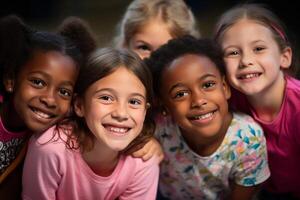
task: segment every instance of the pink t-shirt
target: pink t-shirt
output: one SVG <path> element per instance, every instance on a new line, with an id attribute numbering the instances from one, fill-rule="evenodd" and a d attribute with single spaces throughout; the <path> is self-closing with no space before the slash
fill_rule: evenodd
<path id="1" fill-rule="evenodd" d="M 26 131 L 20 132 L 11 132 L 7 130 L 4 126 L 2 122 L 2 120 L 0 117 L 0 174 L 2 174 L 13 161 L 15 159 L 23 145 L 23 143 L 27 134 L 27 132 Z"/>
<path id="2" fill-rule="evenodd" d="M 156 198 L 156 194 L 159 174 L 159 166 L 157 160 L 154 158 L 144 162 L 140 159 L 122 155 L 113 173 L 107 177 L 102 177 L 94 173 L 83 159 L 79 151 L 67 149 L 64 141 L 57 137 L 52 139 L 54 126 L 40 136 L 30 138 L 29 147 L 24 165 L 23 178 L 23 191 L 22 195 L 23 199 L 35 199 L 44 200 L 58 199 L 87 200 L 91 199 L 112 200 L 116 199 L 123 200 L 140 200 L 144 199 L 151 200 Z"/>
<path id="3" fill-rule="evenodd" d="M 254 110 L 245 97 L 245 96 L 235 91 L 232 103 L 237 109 L 252 115 L 255 120 L 262 126 L 266 137 L 268 154 L 269 164 L 271 175 L 270 179 L 266 182 L 266 188 L 270 191 L 276 193 L 291 193 L 300 199 L 300 81 L 286 75 L 286 85 L 284 97 L 279 114 L 272 122 L 267 122 L 259 119 Z"/>

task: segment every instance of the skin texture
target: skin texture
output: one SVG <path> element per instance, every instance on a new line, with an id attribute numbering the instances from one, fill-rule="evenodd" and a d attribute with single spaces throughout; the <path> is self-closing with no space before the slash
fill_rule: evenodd
<path id="1" fill-rule="evenodd" d="M 102 175 L 108 175 L 114 168 L 117 162 L 119 152 L 127 147 L 129 143 L 139 135 L 142 129 L 147 109 L 146 92 L 144 85 L 142 83 L 134 74 L 124 67 L 120 67 L 109 75 L 93 83 L 87 90 L 83 98 L 78 98 L 75 103 L 75 110 L 78 116 L 84 117 L 88 127 L 93 135 L 95 136 L 95 143 L 94 147 L 91 151 L 83 153 L 83 157 L 95 172 Z"/>
<path id="2" fill-rule="evenodd" d="M 173 38 L 170 34 L 168 25 L 162 21 L 158 16 L 157 18 L 153 18 L 148 21 L 145 25 L 140 28 L 137 32 L 131 39 L 129 43 L 129 48 L 134 51 L 143 59 L 149 57 L 151 53 L 164 44 L 169 40 Z"/>
<path id="3" fill-rule="evenodd" d="M 73 89 L 78 73 L 77 67 L 71 58 L 55 51 L 41 52 L 43 51 L 35 51 L 32 57 L 22 68 L 15 80 L 5 80 L 5 86 L 7 91 L 12 90 L 13 94 L 13 108 L 7 115 L 8 117 L 4 119 L 8 128 L 11 127 L 20 127 L 25 126 L 34 132 L 42 132 L 61 119 L 68 113 L 73 93 Z M 9 124 L 9 122 L 13 122 L 13 124 Z"/>
<path id="4" fill-rule="evenodd" d="M 162 101 L 167 111 L 177 123 L 180 126 L 182 134 L 188 144 L 194 151 L 203 156 L 207 156 L 213 153 L 218 148 L 222 141 L 232 118 L 231 114 L 228 110 L 228 105 L 227 100 L 230 96 L 230 90 L 225 80 L 221 75 L 214 63 L 209 58 L 197 55 L 187 54 L 176 59 L 163 71 L 161 87 Z"/>
<path id="5" fill-rule="evenodd" d="M 252 20 L 242 19 L 233 25 L 225 32 L 221 43 L 225 53 L 225 59 L 227 71 L 227 78 L 232 86 L 247 96 L 250 102 L 258 112 L 258 115 L 263 119 L 270 122 L 276 115 L 280 108 L 283 97 L 285 84 L 284 75 L 282 69 L 286 69 L 290 66 L 292 53 L 290 48 L 287 48 L 281 51 L 273 36 L 273 33 L 267 27 Z"/>

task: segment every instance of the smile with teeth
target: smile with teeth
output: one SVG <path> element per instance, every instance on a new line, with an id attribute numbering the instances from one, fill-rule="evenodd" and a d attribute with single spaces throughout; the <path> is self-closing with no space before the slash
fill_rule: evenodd
<path id="1" fill-rule="evenodd" d="M 191 117 L 192 120 L 203 120 L 208 119 L 212 117 L 215 111 L 201 115 L 199 115 Z"/>
<path id="2" fill-rule="evenodd" d="M 40 111 L 42 110 L 38 110 L 35 108 L 31 108 L 32 111 L 39 117 L 45 119 L 49 119 L 53 117 L 54 117 L 54 115 L 48 114 L 44 112 Z"/>
<path id="3" fill-rule="evenodd" d="M 123 134 L 128 132 L 130 128 L 121 127 L 109 126 L 105 126 L 106 129 L 110 132 L 117 134 Z"/>
<path id="4" fill-rule="evenodd" d="M 260 73 L 252 73 L 248 74 L 242 75 L 237 78 L 241 79 L 249 79 L 253 78 L 258 77 L 262 74 Z"/>

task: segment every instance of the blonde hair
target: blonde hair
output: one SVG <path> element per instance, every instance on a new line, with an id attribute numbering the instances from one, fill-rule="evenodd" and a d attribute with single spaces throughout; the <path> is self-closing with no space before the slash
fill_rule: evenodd
<path id="1" fill-rule="evenodd" d="M 128 7 L 123 17 L 118 26 L 118 33 L 114 40 L 115 45 L 118 47 L 128 47 L 131 39 L 139 30 L 143 26 L 150 20 L 154 18 L 158 17 L 164 22 L 168 25 L 170 34 L 173 38 L 179 37 L 185 35 L 191 35 L 195 37 L 200 37 L 200 34 L 196 27 L 196 21 L 194 15 L 190 9 L 183 0 L 134 0 Z"/>

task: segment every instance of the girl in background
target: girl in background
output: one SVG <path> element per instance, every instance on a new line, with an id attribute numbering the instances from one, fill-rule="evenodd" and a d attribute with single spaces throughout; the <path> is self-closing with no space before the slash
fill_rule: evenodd
<path id="1" fill-rule="evenodd" d="M 79 69 L 88 53 L 94 49 L 96 45 L 88 26 L 82 21 L 78 19 L 73 19 L 66 22 L 60 29 L 60 34 L 56 34 L 47 32 L 36 31 L 27 26 L 21 19 L 15 16 L 8 16 L 1 19 L 0 24 L 0 69 L 1 73 L 0 82 L 0 92 L 3 96 L 3 101 L 1 105 L 0 136 L 0 196 L 5 199 L 20 199 L 21 193 L 21 185 L 22 163 L 26 151 L 27 139 L 31 133 L 40 133 L 59 121 L 68 113 L 73 93 L 73 89 L 78 75 Z"/>
<path id="2" fill-rule="evenodd" d="M 140 58 L 134 53 L 127 50 L 120 50 L 105 48 L 95 52 L 89 59 L 85 68 L 81 71 L 75 88 L 76 96 L 74 103 L 75 113 L 63 123 L 50 129 L 41 135 L 35 135 L 31 138 L 24 168 L 23 179 L 23 199 L 74 199 L 103 199 L 107 200 L 122 199 L 134 200 L 147 199 L 155 199 L 158 181 L 159 167 L 154 157 L 146 162 L 123 154 L 126 149 L 138 144 L 145 137 L 150 137 L 154 130 L 154 125 L 151 119 L 149 110 L 152 99 L 152 81 L 151 74 Z"/>
<path id="3" fill-rule="evenodd" d="M 149 57 L 151 52 L 155 50 L 170 39 L 179 37 L 185 35 L 191 35 L 196 37 L 200 36 L 193 13 L 183 0 L 133 0 L 128 7 L 119 25 L 118 36 L 115 37 L 115 42 L 118 47 L 123 47 L 128 48 L 134 51 L 142 58 Z"/>
<path id="4" fill-rule="evenodd" d="M 262 193 L 262 199 L 287 199 L 300 198 L 300 161 L 299 157 L 300 149 L 300 82 L 292 77 L 289 72 L 293 71 L 294 66 L 293 57 L 293 52 L 284 27 L 278 18 L 271 11 L 264 7 L 256 4 L 245 4 L 233 8 L 224 13 L 217 24 L 215 34 L 216 40 L 221 44 L 224 51 L 224 56 L 226 64 L 227 77 L 231 85 L 235 90 L 232 100 L 233 106 L 237 109 L 252 115 L 255 120 L 262 126 L 266 137 L 269 163 L 271 176 L 264 188 L 265 189 Z"/>

